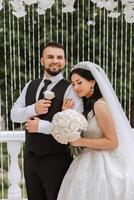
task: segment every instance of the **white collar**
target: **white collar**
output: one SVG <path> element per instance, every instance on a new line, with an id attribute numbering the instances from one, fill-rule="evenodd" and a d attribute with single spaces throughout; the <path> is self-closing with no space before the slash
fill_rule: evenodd
<path id="1" fill-rule="evenodd" d="M 44 73 L 43 82 L 46 78 L 47 79 L 51 80 L 52 82 L 53 83 L 54 83 L 62 79 L 63 79 L 63 77 L 62 73 L 59 73 L 59 74 L 55 76 L 50 76 L 48 79 L 45 74 Z"/>

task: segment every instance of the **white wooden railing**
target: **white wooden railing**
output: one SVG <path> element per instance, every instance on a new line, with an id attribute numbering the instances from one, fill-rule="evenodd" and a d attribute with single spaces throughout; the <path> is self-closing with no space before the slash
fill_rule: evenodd
<path id="1" fill-rule="evenodd" d="M 20 169 L 18 163 L 18 156 L 20 152 L 21 148 L 22 145 L 25 140 L 25 136 L 24 131 L 0 131 L 0 142 L 5 143 L 7 143 L 7 149 L 8 153 L 10 156 L 10 161 L 8 173 L 8 180 L 9 184 L 8 191 L 8 200 L 22 200 L 21 190 L 20 185 L 21 178 L 22 178 Z"/>

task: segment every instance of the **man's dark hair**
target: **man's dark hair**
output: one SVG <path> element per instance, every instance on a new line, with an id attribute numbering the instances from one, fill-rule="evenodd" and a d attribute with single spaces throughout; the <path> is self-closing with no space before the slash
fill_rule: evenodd
<path id="1" fill-rule="evenodd" d="M 64 49 L 63 45 L 57 42 L 50 42 L 48 43 L 44 46 L 41 48 L 41 57 L 43 54 L 44 50 L 48 47 L 60 48 L 61 49 L 64 51 Z"/>

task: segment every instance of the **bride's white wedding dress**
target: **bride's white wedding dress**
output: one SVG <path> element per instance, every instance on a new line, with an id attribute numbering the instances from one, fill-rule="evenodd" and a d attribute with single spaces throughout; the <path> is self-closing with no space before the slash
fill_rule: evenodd
<path id="1" fill-rule="evenodd" d="M 61 186 L 57 200 L 134 200 L 134 187 L 133 182 L 134 176 L 129 178 L 127 171 L 128 171 L 127 166 L 124 162 L 123 156 L 118 149 L 112 150 L 95 150 L 87 148 L 84 148 L 82 152 L 79 156 L 75 158 L 70 167 L 66 175 L 65 176 Z M 86 132 L 84 132 L 84 137 L 91 138 L 98 138 L 102 137 L 101 131 L 97 123 L 95 116 L 91 110 L 88 115 L 88 128 Z"/>

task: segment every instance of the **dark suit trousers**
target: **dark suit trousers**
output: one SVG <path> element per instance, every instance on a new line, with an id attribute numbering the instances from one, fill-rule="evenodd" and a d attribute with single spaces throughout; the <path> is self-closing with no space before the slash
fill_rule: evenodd
<path id="1" fill-rule="evenodd" d="M 28 200 L 56 200 L 57 198 L 58 192 L 60 188 L 61 183 L 66 172 L 67 171 L 72 160 L 71 156 L 67 154 L 58 154 L 39 157 L 36 157 L 33 153 L 29 152 L 25 153 L 24 160 L 24 173 L 25 177 Z"/>

